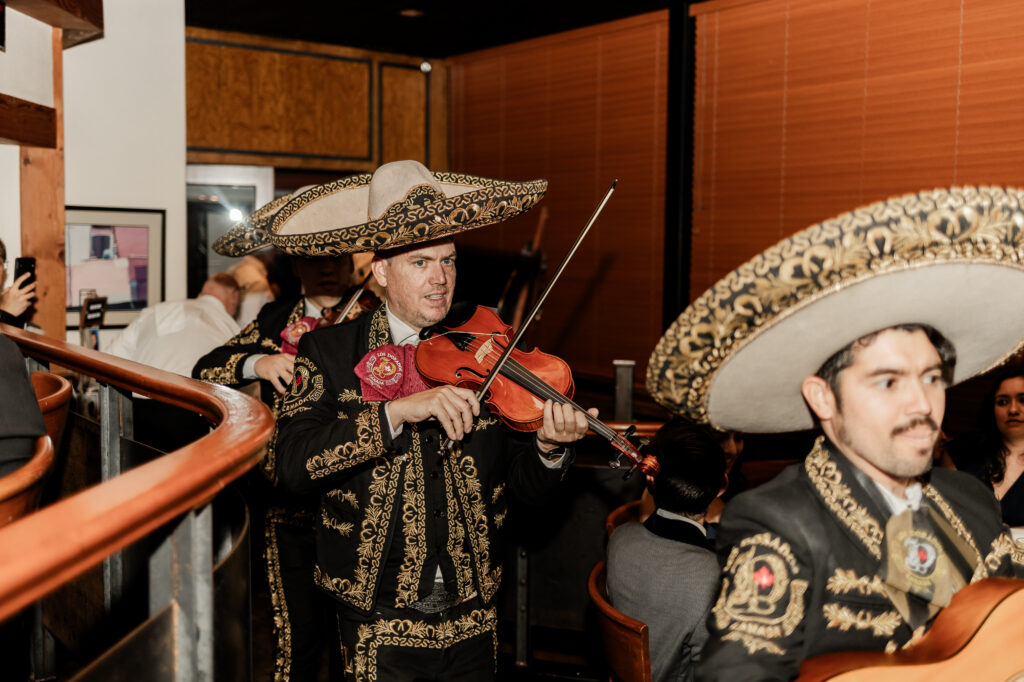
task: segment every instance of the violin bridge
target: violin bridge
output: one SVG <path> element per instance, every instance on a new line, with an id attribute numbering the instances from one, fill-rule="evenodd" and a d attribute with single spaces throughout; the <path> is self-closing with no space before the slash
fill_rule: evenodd
<path id="1" fill-rule="evenodd" d="M 490 354 L 493 349 L 493 342 L 489 337 L 480 347 L 475 354 L 475 359 L 477 363 L 482 365 L 484 360 Z"/>

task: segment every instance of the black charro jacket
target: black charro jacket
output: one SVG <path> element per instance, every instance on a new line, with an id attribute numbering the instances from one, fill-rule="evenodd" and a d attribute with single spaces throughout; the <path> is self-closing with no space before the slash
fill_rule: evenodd
<path id="1" fill-rule="evenodd" d="M 318 496 L 315 583 L 346 606 L 365 615 L 377 604 L 400 609 L 430 593 L 439 565 L 447 588 L 465 599 L 477 594 L 485 605 L 491 603 L 501 581 L 504 526 L 509 493 L 527 503 L 539 503 L 556 488 L 565 470 L 545 468 L 531 439 L 511 431 L 483 407 L 472 432 L 446 456 L 441 454 L 442 433 L 436 421 L 407 425 L 392 439 L 383 402 L 364 402 L 354 367 L 369 351 L 392 342 L 384 305 L 376 311 L 351 322 L 305 334 L 300 342 L 291 391 L 281 406 L 276 445 L 280 483 L 293 494 Z"/>
<path id="2" fill-rule="evenodd" d="M 894 650 L 922 636 L 924 627 L 914 632 L 887 595 L 881 579 L 884 533 L 891 512 L 866 486 L 874 485 L 822 437 L 803 463 L 789 467 L 769 483 L 736 497 L 725 507 L 718 535 L 719 561 L 723 569 L 722 587 L 708 622 L 710 635 L 697 676 L 701 680 L 788 680 L 797 676 L 802 660 L 829 653 L 856 650 Z M 922 477 L 923 502 L 944 517 L 970 549 L 975 566 L 971 582 L 992 576 L 1024 576 L 1024 548 L 1014 543 L 1000 519 L 998 504 L 991 492 L 968 474 L 937 468 Z"/>

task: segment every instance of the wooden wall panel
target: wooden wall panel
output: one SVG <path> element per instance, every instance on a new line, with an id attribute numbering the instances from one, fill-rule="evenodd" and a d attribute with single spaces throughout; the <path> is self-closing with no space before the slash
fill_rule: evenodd
<path id="1" fill-rule="evenodd" d="M 728 272 L 782 238 L 808 226 L 863 205 L 923 189 L 968 184 L 1024 185 L 1024 90 L 1018 86 L 1024 58 L 1014 46 L 1024 25 L 1021 3 L 1008 0 L 964 4 L 937 0 L 906 0 L 897 4 L 864 0 L 717 0 L 690 7 L 697 17 L 691 296 L 695 298 Z"/>
<path id="2" fill-rule="evenodd" d="M 247 46 L 242 44 L 206 42 L 190 39 L 186 50 L 188 147 L 197 150 L 219 150 L 236 153 L 289 155 L 345 161 L 366 161 L 372 157 L 370 88 L 372 63 L 368 60 Z"/>
<path id="3" fill-rule="evenodd" d="M 428 129 L 429 95 L 429 75 L 422 72 L 419 66 L 381 63 L 379 69 L 380 163 L 413 158 L 429 166 L 429 146 L 430 138 Z"/>
<path id="4" fill-rule="evenodd" d="M 552 269 L 558 264 L 613 179 L 620 178 L 617 192 L 548 299 L 542 320 L 534 326 L 531 339 L 543 349 L 566 358 L 577 372 L 611 377 L 613 359 L 635 359 L 640 381 L 650 352 L 661 334 L 664 230 L 668 12 L 659 12 L 474 53 L 449 59 L 452 169 L 487 176 L 520 180 L 544 177 L 551 183 L 543 203 L 550 211 L 543 247 Z M 535 211 L 503 224 L 465 233 L 458 242 L 517 252 L 532 236 L 539 213 Z"/>
<path id="5" fill-rule="evenodd" d="M 421 59 L 410 57 L 300 41 L 291 41 L 189 27 L 186 31 L 187 157 L 190 163 L 229 163 L 343 171 L 372 170 L 385 161 L 411 157 L 437 167 L 447 164 L 445 63 L 434 60 L 429 75 L 420 70 Z"/>

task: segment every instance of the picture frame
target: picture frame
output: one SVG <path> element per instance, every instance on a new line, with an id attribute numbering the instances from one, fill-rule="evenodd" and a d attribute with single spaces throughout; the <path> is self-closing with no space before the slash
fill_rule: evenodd
<path id="1" fill-rule="evenodd" d="M 105 297 L 107 301 L 105 327 L 126 326 L 137 318 L 143 308 L 160 303 L 164 298 L 164 239 L 166 216 L 165 210 L 66 206 L 65 213 L 66 323 L 69 329 L 79 328 L 82 297 Z"/>

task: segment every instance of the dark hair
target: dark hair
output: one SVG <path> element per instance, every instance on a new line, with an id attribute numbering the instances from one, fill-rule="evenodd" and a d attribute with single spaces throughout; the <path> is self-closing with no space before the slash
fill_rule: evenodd
<path id="1" fill-rule="evenodd" d="M 654 438 L 653 448 L 662 470 L 656 478 L 652 492 L 656 506 L 667 511 L 691 516 L 705 513 L 725 482 L 725 454 L 708 427 L 677 417 L 668 422 L 659 429 Z"/>
<path id="2" fill-rule="evenodd" d="M 870 346 L 881 332 L 893 329 L 908 332 L 923 331 L 938 353 L 941 361 L 942 377 L 947 386 L 951 383 L 956 362 L 956 352 L 953 344 L 937 330 L 929 325 L 917 323 L 896 325 L 876 331 L 858 338 L 829 357 L 822 365 L 815 374 L 826 381 L 835 397 L 837 406 L 841 408 L 838 378 L 840 373 L 853 364 L 855 350 Z"/>
<path id="3" fill-rule="evenodd" d="M 1001 369 L 996 375 L 979 412 L 978 423 L 979 436 L 978 449 L 981 460 L 980 477 L 987 482 L 994 484 L 1003 480 L 1005 473 L 1005 459 L 1009 452 L 1002 434 L 999 430 L 994 411 L 996 397 L 1003 382 L 1015 378 L 1024 378 L 1024 366 L 1013 364 Z"/>
<path id="4" fill-rule="evenodd" d="M 7 258 L 7 254 L 6 247 L 1 238 L 0 241 L 0 264 L 6 264 Z"/>

